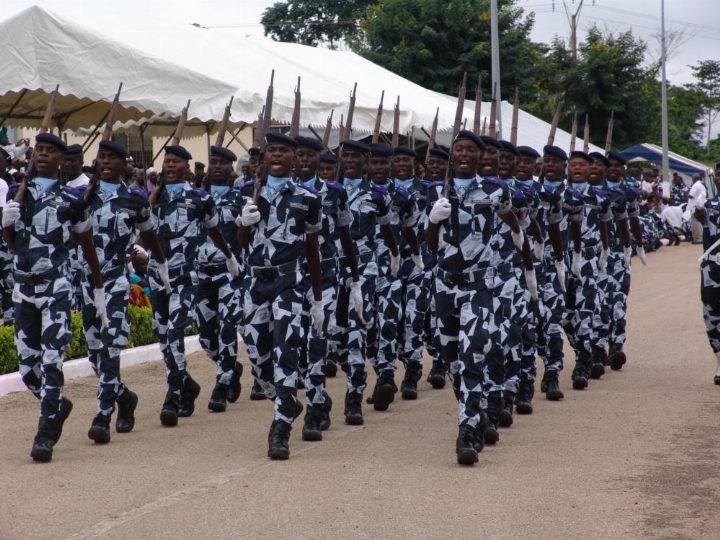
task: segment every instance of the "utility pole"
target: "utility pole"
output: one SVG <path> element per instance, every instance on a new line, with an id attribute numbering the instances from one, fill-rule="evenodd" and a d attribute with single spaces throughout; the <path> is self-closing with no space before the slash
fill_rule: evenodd
<path id="1" fill-rule="evenodd" d="M 571 55 L 574 63 L 577 63 L 577 29 L 579 22 L 579 18 L 580 12 L 583 6 L 584 0 L 580 0 L 577 8 L 575 12 L 571 13 L 569 8 L 565 0 L 562 1 L 567 15 L 571 30 L 570 41 Z"/>
<path id="2" fill-rule="evenodd" d="M 499 38 L 498 23 L 498 9 L 497 0 L 491 0 L 490 6 L 491 14 L 491 58 L 492 84 L 493 92 L 497 94 L 492 97 L 497 100 L 496 117 L 498 125 L 497 130 L 497 138 L 502 139 L 502 110 L 501 87 L 500 64 Z"/>
<path id="3" fill-rule="evenodd" d="M 663 193 L 668 195 L 670 191 L 669 162 L 669 150 L 667 96 L 666 65 L 666 46 L 665 23 L 665 0 L 661 0 L 661 41 L 662 55 L 661 74 L 662 78 L 661 87 L 662 132 L 662 166 L 663 188 Z"/>

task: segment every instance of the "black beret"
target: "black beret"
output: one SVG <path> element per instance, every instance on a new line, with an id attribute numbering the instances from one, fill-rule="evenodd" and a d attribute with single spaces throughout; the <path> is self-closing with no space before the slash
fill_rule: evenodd
<path id="1" fill-rule="evenodd" d="M 287 146 L 293 149 L 297 149 L 298 144 L 295 140 L 288 136 L 280 133 L 270 132 L 265 135 L 265 140 L 268 145 L 273 144 L 277 144 Z"/>
<path id="2" fill-rule="evenodd" d="M 315 138 L 299 136 L 295 136 L 295 140 L 298 144 L 298 147 L 302 147 L 309 148 L 318 152 L 322 152 L 324 148 L 322 143 Z"/>
<path id="3" fill-rule="evenodd" d="M 183 147 L 178 145 L 174 146 L 169 145 L 165 147 L 165 153 L 177 156 L 185 160 L 190 161 L 192 158 L 191 154 Z"/>
<path id="4" fill-rule="evenodd" d="M 499 141 L 503 151 L 511 153 L 515 156 L 519 157 L 521 155 L 515 145 L 508 141 L 502 140 L 500 141 Z"/>
<path id="5" fill-rule="evenodd" d="M 194 166 L 195 168 L 199 168 L 203 169 L 205 168 L 205 164 L 201 162 L 197 161 L 195 161 Z"/>
<path id="6" fill-rule="evenodd" d="M 0 147 L 0 157 L 4 158 L 9 164 L 11 160 L 10 154 L 4 149 L 5 148 Z"/>
<path id="7" fill-rule="evenodd" d="M 479 137 L 484 143 L 486 147 L 491 146 L 492 146 L 500 150 L 504 149 L 503 148 L 501 142 L 496 139 L 492 137 L 484 135 L 483 135 Z"/>
<path id="8" fill-rule="evenodd" d="M 434 148 L 429 151 L 429 156 L 447 161 L 449 160 L 449 153 L 442 149 L 443 148 L 436 147 L 438 148 Z"/>
<path id="9" fill-rule="evenodd" d="M 394 149 L 389 145 L 385 143 L 375 143 L 369 145 L 370 151 L 370 155 L 373 157 L 378 157 L 389 158 L 394 155 L 396 149 Z"/>
<path id="10" fill-rule="evenodd" d="M 118 155 L 124 159 L 129 159 L 130 155 L 127 150 L 123 145 L 119 143 L 114 141 L 109 140 L 107 141 L 101 141 L 99 144 L 99 148 L 102 150 L 110 151 Z"/>
<path id="11" fill-rule="evenodd" d="M 324 153 L 326 154 L 322 154 L 319 158 L 319 162 L 322 163 L 326 163 L 330 164 L 335 165 L 339 162 L 339 159 L 334 154 L 330 153 Z"/>
<path id="12" fill-rule="evenodd" d="M 523 156 L 530 157 L 536 159 L 541 157 L 539 153 L 534 149 L 528 146 L 518 146 L 517 149 L 520 155 Z"/>
<path id="13" fill-rule="evenodd" d="M 43 143 L 52 145 L 60 149 L 64 153 L 67 149 L 67 145 L 58 137 L 50 133 L 45 133 L 36 135 L 36 143 Z"/>
<path id="14" fill-rule="evenodd" d="M 223 147 L 211 146 L 210 149 L 210 156 L 220 157 L 228 161 L 233 162 L 237 160 L 237 156 L 230 150 Z"/>
<path id="15" fill-rule="evenodd" d="M 77 155 L 82 156 L 83 154 L 83 149 L 82 145 L 78 144 L 74 144 L 67 146 L 67 149 L 64 154 L 67 156 L 72 156 Z M 105 141 L 100 141 L 103 142 Z"/>
<path id="16" fill-rule="evenodd" d="M 256 147 L 251 147 L 248 152 L 249 157 L 251 158 L 255 157 L 259 157 L 260 153 L 260 148 Z"/>
<path id="17" fill-rule="evenodd" d="M 628 164 L 626 159 L 621 153 L 614 151 L 608 151 L 607 156 L 608 160 L 614 160 L 619 162 L 624 165 Z"/>
<path id="18" fill-rule="evenodd" d="M 370 153 L 370 147 L 366 144 L 360 141 L 353 140 L 349 140 L 342 143 L 341 148 L 343 150 L 347 150 L 359 152 L 363 154 L 367 154 Z"/>
<path id="19" fill-rule="evenodd" d="M 486 146 L 482 139 L 469 130 L 460 130 L 453 142 L 460 140 L 469 140 L 475 143 L 481 150 L 485 150 Z"/>
<path id="20" fill-rule="evenodd" d="M 593 162 L 593 158 L 585 152 L 575 150 L 577 151 L 572 151 L 570 154 L 570 159 L 577 158 L 586 160 L 589 164 Z"/>
<path id="21" fill-rule="evenodd" d="M 394 149 L 394 155 L 404 155 L 414 158 L 412 159 L 417 159 L 417 153 L 411 148 L 407 146 L 399 146 L 395 148 Z"/>
<path id="22" fill-rule="evenodd" d="M 610 167 L 610 162 L 608 158 L 606 156 L 599 152 L 592 152 L 588 155 L 595 160 L 599 160 L 603 162 L 606 167 Z"/>
<path id="23" fill-rule="evenodd" d="M 546 145 L 543 149 L 543 156 L 552 156 L 560 159 L 563 161 L 568 161 L 568 156 L 564 150 L 556 146 Z"/>

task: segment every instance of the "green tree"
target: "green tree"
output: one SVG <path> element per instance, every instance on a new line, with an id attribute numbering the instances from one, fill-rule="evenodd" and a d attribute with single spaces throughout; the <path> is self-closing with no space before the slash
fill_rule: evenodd
<path id="1" fill-rule="evenodd" d="M 691 67 L 694 76 L 698 81 L 690 87 L 701 94 L 702 98 L 702 112 L 707 130 L 706 149 L 709 153 L 710 148 L 711 132 L 712 126 L 720 113 L 720 61 L 714 60 L 707 60 L 705 61 L 700 61 L 698 65 Z"/>

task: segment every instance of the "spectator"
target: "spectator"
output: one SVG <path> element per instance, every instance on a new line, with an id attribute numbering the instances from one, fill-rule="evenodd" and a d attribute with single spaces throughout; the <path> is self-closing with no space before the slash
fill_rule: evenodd
<path id="1" fill-rule="evenodd" d="M 670 202 L 674 205 L 679 207 L 682 203 L 686 202 L 688 194 L 689 189 L 686 185 L 684 179 L 678 174 L 674 172 L 673 182 L 670 189 Z"/>
<path id="2" fill-rule="evenodd" d="M 158 179 L 158 171 L 154 167 L 150 167 L 146 173 L 146 190 L 149 194 L 155 189 Z"/>
<path id="3" fill-rule="evenodd" d="M 670 236 L 670 241 L 675 245 L 679 245 L 681 238 L 685 235 L 683 214 L 682 209 L 671 200 L 668 200 L 666 205 L 661 214 L 661 219 L 665 222 L 667 230 Z"/>
<path id="4" fill-rule="evenodd" d="M 130 305 L 141 307 L 151 307 L 149 282 L 148 281 L 147 267 L 149 258 L 147 252 L 137 244 L 132 253 L 128 267 L 130 274 L 130 296 L 129 301 Z"/>
<path id="5" fill-rule="evenodd" d="M 693 183 L 689 191 L 687 204 L 683 218 L 690 222 L 692 234 L 692 244 L 698 244 L 702 243 L 702 238 L 703 224 L 698 221 L 695 216 L 695 202 L 701 193 L 704 199 L 707 199 L 707 191 L 701 179 L 700 175 L 696 174 L 692 176 Z M 715 177 L 717 180 L 720 175 L 720 161 L 715 166 Z"/>
<path id="6" fill-rule="evenodd" d="M 194 173 L 192 181 L 193 186 L 197 188 L 206 189 L 204 184 L 206 179 L 205 164 L 201 162 L 196 161 L 194 165 Z"/>

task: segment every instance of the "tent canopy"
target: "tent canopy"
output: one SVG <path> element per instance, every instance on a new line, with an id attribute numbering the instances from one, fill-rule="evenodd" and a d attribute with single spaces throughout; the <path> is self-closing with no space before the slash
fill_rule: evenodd
<path id="1" fill-rule="evenodd" d="M 669 152 L 669 168 L 673 171 L 689 176 L 698 174 L 704 179 L 709 169 L 707 166 L 684 157 L 674 152 Z M 640 158 L 645 161 L 656 163 L 662 163 L 662 148 L 656 145 L 648 143 L 642 143 L 634 146 L 620 152 L 628 161 Z"/>

